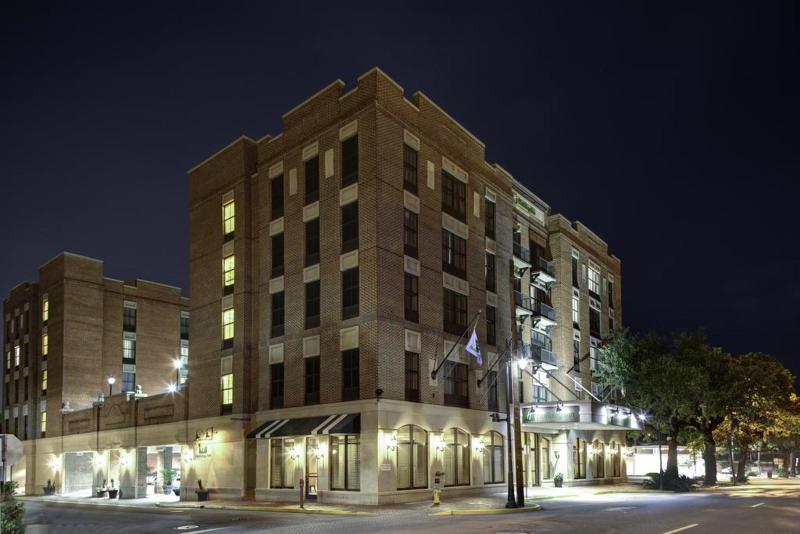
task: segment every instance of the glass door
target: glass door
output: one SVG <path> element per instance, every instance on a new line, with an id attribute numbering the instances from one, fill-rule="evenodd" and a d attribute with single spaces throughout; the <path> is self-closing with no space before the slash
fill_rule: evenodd
<path id="1" fill-rule="evenodd" d="M 306 492 L 306 499 L 314 500 L 317 498 L 318 480 L 318 438 L 314 437 L 307 437 L 306 442 L 305 482 Z"/>

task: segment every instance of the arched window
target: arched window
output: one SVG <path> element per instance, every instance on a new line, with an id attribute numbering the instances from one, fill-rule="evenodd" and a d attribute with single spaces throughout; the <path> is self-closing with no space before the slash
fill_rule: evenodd
<path id="1" fill-rule="evenodd" d="M 397 490 L 421 488 L 428 488 L 427 467 L 428 463 L 427 446 L 427 432 L 418 426 L 412 425 L 406 425 L 397 430 Z"/>
<path id="2" fill-rule="evenodd" d="M 586 474 L 585 468 L 586 464 L 585 460 L 586 450 L 586 441 L 580 438 L 577 438 L 573 444 L 572 451 L 573 475 L 575 479 L 586 479 Z"/>
<path id="3" fill-rule="evenodd" d="M 620 471 L 621 451 L 618 442 L 612 441 L 609 446 L 610 461 L 611 469 L 611 477 L 621 477 Z"/>
<path id="4" fill-rule="evenodd" d="M 605 478 L 605 445 L 596 439 L 593 444 L 592 452 L 594 457 L 593 462 L 594 469 L 593 478 Z"/>
<path id="5" fill-rule="evenodd" d="M 443 437 L 444 442 L 443 463 L 445 475 L 445 486 L 458 486 L 470 484 L 470 473 L 469 468 L 470 460 L 469 437 L 467 433 L 457 428 L 452 428 L 445 431 Z"/>
<path id="6" fill-rule="evenodd" d="M 484 483 L 489 484 L 500 483 L 504 482 L 504 458 L 503 437 L 499 432 L 492 431 L 484 437 L 484 461 L 483 465 L 484 473 Z"/>

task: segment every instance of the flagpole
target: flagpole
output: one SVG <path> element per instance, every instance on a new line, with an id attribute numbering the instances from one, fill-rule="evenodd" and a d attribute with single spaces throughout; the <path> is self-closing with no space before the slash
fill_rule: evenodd
<path id="1" fill-rule="evenodd" d="M 469 331 L 471 327 L 473 328 L 476 323 L 478 318 L 482 311 L 479 307 L 477 312 L 467 327 L 462 333 L 450 349 L 442 361 L 431 373 L 431 379 L 435 380 L 439 370 L 444 364 L 448 359 L 451 354 L 455 348 L 460 342 L 464 338 L 465 334 Z"/>

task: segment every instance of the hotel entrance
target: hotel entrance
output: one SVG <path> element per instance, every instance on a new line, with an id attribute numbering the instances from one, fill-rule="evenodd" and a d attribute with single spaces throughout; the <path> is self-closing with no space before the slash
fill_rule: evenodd
<path id="1" fill-rule="evenodd" d="M 523 458 L 523 474 L 525 482 L 525 487 L 534 487 L 541 486 L 543 482 L 551 481 L 553 477 L 553 467 L 551 459 L 551 448 L 552 436 L 550 435 L 531 432 L 522 432 Z"/>
<path id="2" fill-rule="evenodd" d="M 318 493 L 318 465 L 321 459 L 319 444 L 319 438 L 315 437 L 306 437 L 306 444 L 305 482 L 306 494 L 306 499 L 311 500 L 316 500 Z"/>

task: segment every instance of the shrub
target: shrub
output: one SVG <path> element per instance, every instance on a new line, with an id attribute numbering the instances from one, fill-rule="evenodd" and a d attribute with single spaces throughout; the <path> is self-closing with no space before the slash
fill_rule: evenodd
<path id="1" fill-rule="evenodd" d="M 24 504 L 17 501 L 14 497 L 17 487 L 17 483 L 13 481 L 9 481 L 2 484 L 2 497 L 0 501 L 0 531 L 4 534 L 22 534 L 24 531 L 23 521 L 24 511 Z"/>
<path id="2" fill-rule="evenodd" d="M 678 492 L 684 492 L 692 490 L 694 486 L 694 481 L 685 475 L 670 476 L 665 473 L 663 476 L 663 489 Z M 662 475 L 658 473 L 649 473 L 646 475 L 651 480 L 645 480 L 643 484 L 644 487 L 650 489 L 661 489 L 661 481 Z"/>

